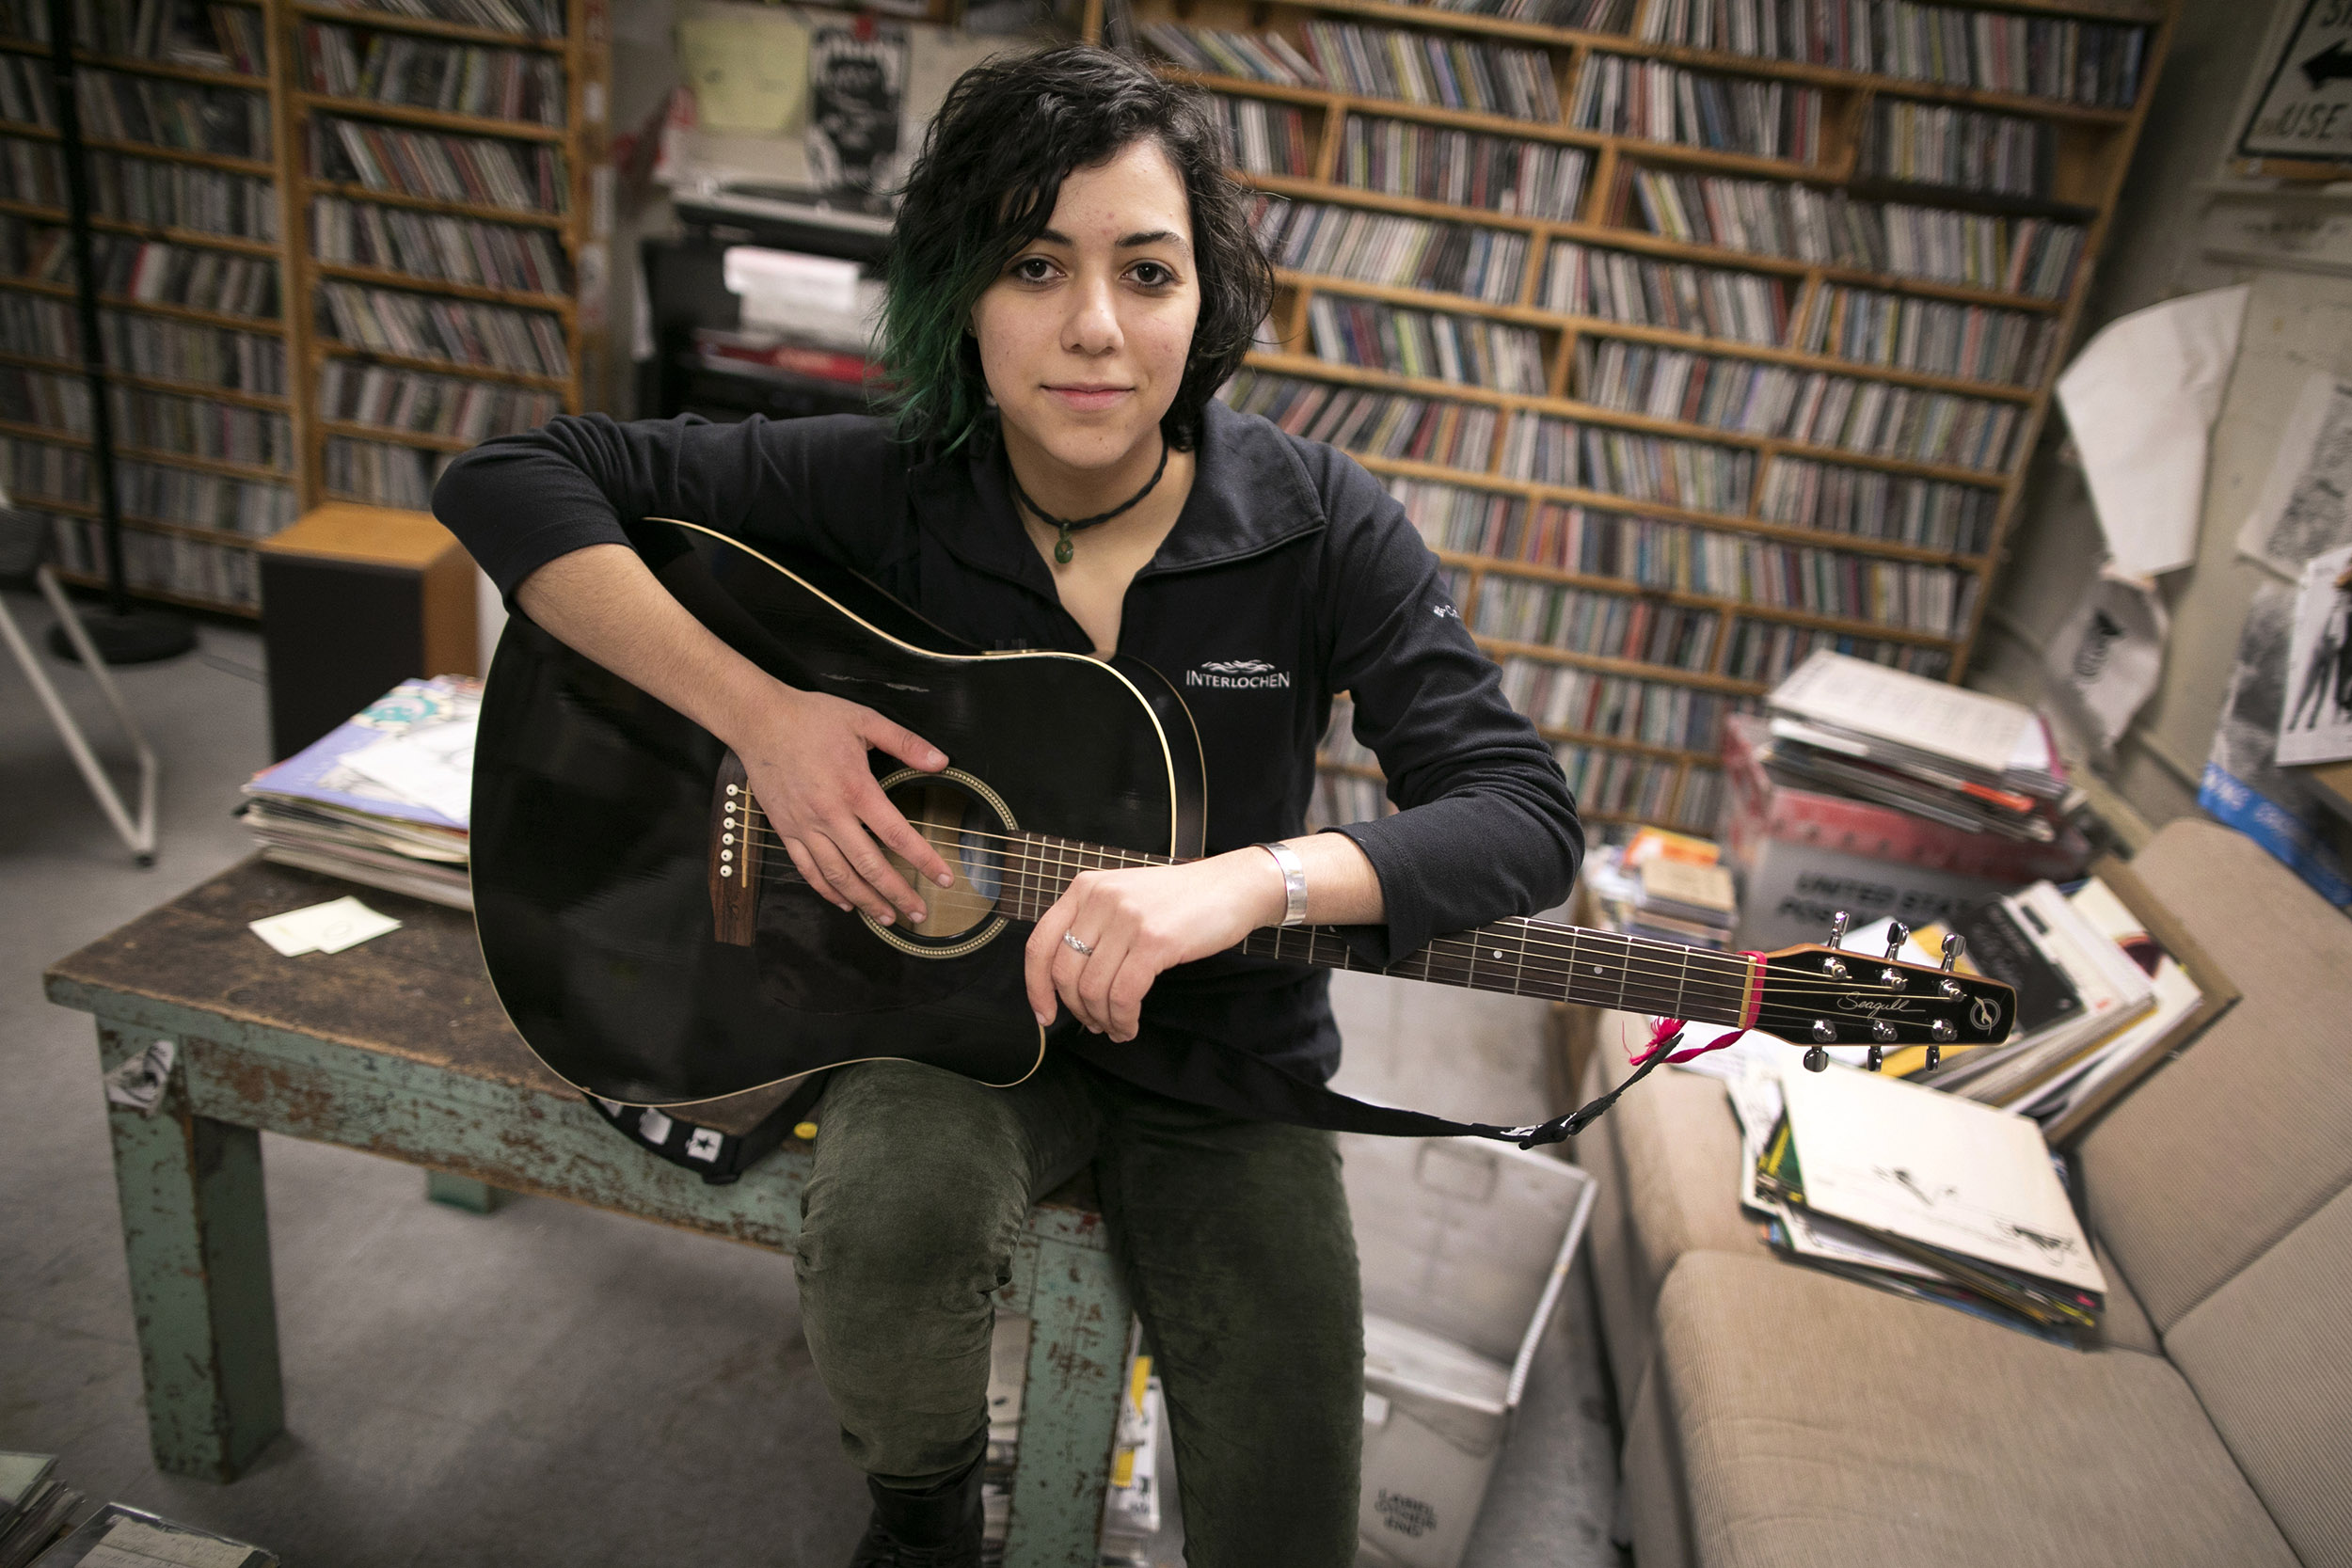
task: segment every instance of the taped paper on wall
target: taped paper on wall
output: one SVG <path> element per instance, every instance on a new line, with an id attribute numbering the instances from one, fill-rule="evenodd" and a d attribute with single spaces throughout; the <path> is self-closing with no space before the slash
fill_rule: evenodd
<path id="1" fill-rule="evenodd" d="M 2315 556 L 2306 563 L 2296 594 L 2276 757 L 2281 765 L 2319 764 L 2352 758 L 2352 587 L 2337 586 L 2352 566 L 2352 546 Z"/>
<path id="2" fill-rule="evenodd" d="M 809 37 L 806 28 L 786 12 L 731 7 L 707 8 L 687 16 L 678 26 L 678 63 L 693 93 L 701 125 L 716 131 L 760 134 L 782 133 L 801 119 L 808 91 Z"/>
<path id="3" fill-rule="evenodd" d="M 2092 501 L 2119 572 L 2150 578 L 2193 562 L 2203 497 L 2209 436 L 2237 349 L 2249 287 L 2243 285 L 2185 296 L 2122 317 L 2099 332 L 2066 369 L 2056 385 L 2058 398 L 2083 460 Z"/>
<path id="4" fill-rule="evenodd" d="M 2198 803 L 2209 816 L 2252 837 L 2337 908 L 2352 906 L 2352 878 L 2316 830 L 2324 810 L 2308 781 L 2277 767 L 2277 737 L 2285 703 L 2289 644 L 2296 594 L 2284 585 L 2265 582 L 2257 588 L 2248 611 L 2236 661 L 2201 782 Z"/>
<path id="5" fill-rule="evenodd" d="M 2283 429 L 2262 490 L 2238 536 L 2239 551 L 2291 581 L 2299 579 L 2304 562 L 2315 555 L 2352 543 L 2352 381 L 2315 371 L 2308 378 Z"/>
<path id="6" fill-rule="evenodd" d="M 2099 751 L 2109 753 L 2155 687 L 2161 672 L 2169 615 L 2153 586 L 2107 569 L 2091 578 L 2080 601 L 2048 645 L 2047 673 Z"/>

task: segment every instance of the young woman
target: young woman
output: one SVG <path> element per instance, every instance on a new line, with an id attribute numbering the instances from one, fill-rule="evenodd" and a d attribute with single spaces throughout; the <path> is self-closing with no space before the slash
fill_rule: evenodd
<path id="1" fill-rule="evenodd" d="M 1348 457 L 1214 402 L 1267 311 L 1272 287 L 1208 103 L 1114 54 L 1076 46 L 971 71 L 948 94 L 905 191 L 889 273 L 884 351 L 897 383 L 895 417 L 711 423 L 571 418 L 478 448 L 449 469 L 435 506 L 515 602 L 549 631 L 713 732 L 739 753 L 799 871 L 845 910 L 920 923 L 925 896 L 884 860 L 885 847 L 943 885 L 946 868 L 877 789 L 869 751 L 927 769 L 949 762 L 925 739 L 850 702 L 785 687 L 727 648 L 663 593 L 637 550 L 660 547 L 644 518 L 673 517 L 831 556 L 977 646 L 1136 656 L 1178 684 L 1200 731 L 1208 775 L 1207 857 L 1186 864 L 1082 875 L 1026 938 L 1028 998 L 1041 1022 L 1067 1008 L 1086 1030 L 1023 1085 L 1002 1091 L 910 1062 L 839 1068 L 825 1089 L 796 1266 L 804 1332 L 876 1510 L 857 1564 L 977 1563 L 992 1305 L 1030 1199 L 1090 1165 L 1168 1400 L 1193 1568 L 1353 1561 L 1360 1434 L 1361 1325 L 1355 1253 L 1331 1136 L 1279 1120 L 1285 1089 L 1327 1080 L 1339 1058 L 1322 973 L 1232 953 L 1251 929 L 1288 922 L 1343 926 L 1364 958 L 1384 964 L 1445 933 L 1558 903 L 1573 880 L 1583 837 L 1559 768 L 1463 628 L 1433 559 L 1395 502 Z M 1403 811 L 1381 821 L 1302 835 L 1318 736 L 1343 690 Z"/>

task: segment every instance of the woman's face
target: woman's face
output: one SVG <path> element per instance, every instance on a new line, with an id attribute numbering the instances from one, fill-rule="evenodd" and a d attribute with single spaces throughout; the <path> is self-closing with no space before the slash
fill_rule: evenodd
<path id="1" fill-rule="evenodd" d="M 1045 232 L 1015 255 L 977 302 L 972 316 L 984 374 L 1009 434 L 1017 432 L 1072 468 L 1106 468 L 1141 447 L 1157 456 L 1159 422 L 1178 391 L 1200 305 L 1184 181 L 1161 145 L 1149 139 L 1132 143 L 1104 165 L 1073 170 L 1064 180 Z"/>

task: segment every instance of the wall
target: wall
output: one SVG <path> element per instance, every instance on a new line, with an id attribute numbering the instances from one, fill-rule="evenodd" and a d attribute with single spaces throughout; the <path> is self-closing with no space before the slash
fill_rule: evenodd
<path id="1" fill-rule="evenodd" d="M 2234 538 L 2275 448 L 2277 430 L 2310 368 L 2352 369 L 2352 279 L 2217 264 L 2198 249 L 2199 223 L 2267 38 L 2301 0 L 2186 0 L 2086 314 L 2083 340 L 2108 320 L 2179 294 L 2243 280 L 2253 284 L 2241 348 L 2215 429 L 2196 562 L 2161 581 L 2172 626 L 2162 681 L 2103 772 L 2123 801 L 2154 825 L 2195 810 L 2196 785 L 2217 719 L 2247 604 L 2264 573 L 2235 556 Z M 2065 619 L 2106 551 L 2079 469 L 2060 454 L 2064 423 L 2054 411 L 2011 542 L 2011 559 L 1995 589 L 1975 683 L 2025 695 L 2035 690 L 2042 647 Z"/>

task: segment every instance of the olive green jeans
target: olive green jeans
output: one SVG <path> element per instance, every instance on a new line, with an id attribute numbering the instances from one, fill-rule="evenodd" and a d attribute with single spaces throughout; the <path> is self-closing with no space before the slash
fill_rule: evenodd
<path id="1" fill-rule="evenodd" d="M 883 1484 L 921 1490 L 959 1472 L 985 1451 L 993 1292 L 1009 1280 L 1013 1246 L 1031 1201 L 1092 1164 L 1111 1237 L 1167 1397 L 1191 1568 L 1343 1568 L 1354 1560 L 1361 1439 L 1362 1330 L 1359 1280 L 1338 1156 L 1331 1134 L 1190 1105 L 1124 1083 L 1058 1051 L 1026 1083 L 1001 1091 L 921 1065 L 885 1060 L 837 1069 L 815 1115 L 819 1126 L 796 1263 L 803 1323 L 815 1364 L 835 1404 L 849 1458 Z"/>

